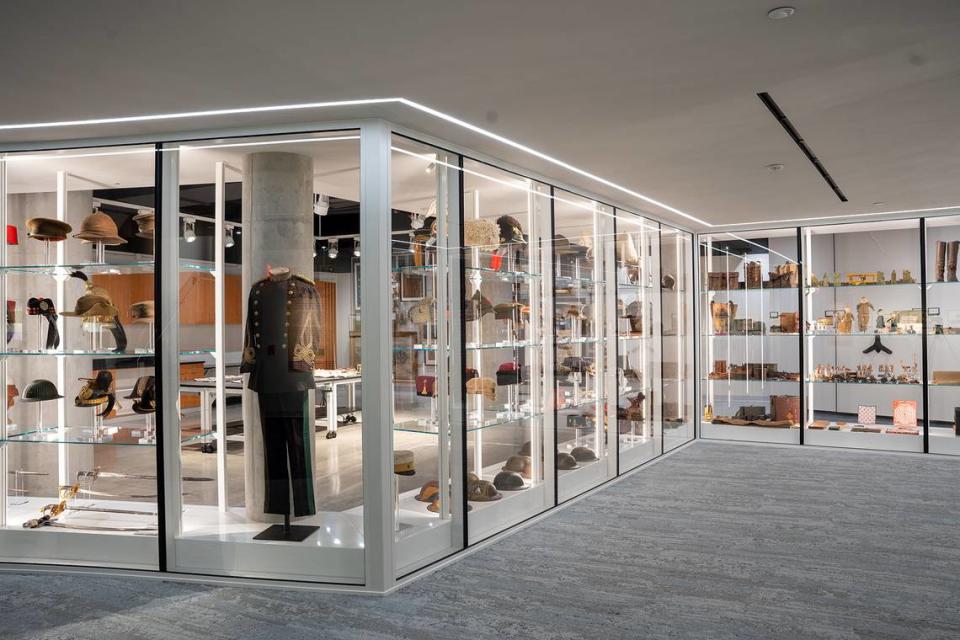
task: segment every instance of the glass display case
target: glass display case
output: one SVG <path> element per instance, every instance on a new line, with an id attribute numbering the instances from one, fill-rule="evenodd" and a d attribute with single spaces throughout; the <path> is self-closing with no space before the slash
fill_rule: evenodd
<path id="1" fill-rule="evenodd" d="M 168 561 L 177 571 L 221 575 L 364 583 L 363 403 L 359 355 L 361 292 L 358 276 L 360 184 L 359 132 L 349 130 L 303 135 L 205 140 L 170 146 L 165 153 L 178 170 L 174 227 L 179 283 L 178 330 L 169 337 L 180 345 L 179 420 L 169 419 L 171 438 L 179 432 L 179 456 L 171 461 L 181 479 L 166 486 L 178 505 L 171 519 L 175 535 Z"/>
<path id="2" fill-rule="evenodd" d="M 926 260 L 927 360 L 929 435 L 929 453 L 960 455 L 960 346 L 960 277 L 957 265 L 960 242 L 960 216 L 948 216 L 924 219 Z"/>
<path id="3" fill-rule="evenodd" d="M 7 303 L 6 341 L 0 359 L 0 377 L 8 392 L 0 431 L 0 560 L 157 569 L 158 506 L 156 397 L 154 383 L 154 149 L 153 145 L 4 155 L 0 163 L 0 223 L 7 229 L 0 262 L 0 287 Z"/>
<path id="4" fill-rule="evenodd" d="M 616 420 L 618 444 L 619 471 L 626 471 L 663 453 L 663 423 L 661 385 L 662 375 L 660 322 L 661 318 L 660 231 L 658 224 L 618 210 L 615 219 L 614 254 L 614 277 L 610 279 L 615 283 L 615 326 L 605 335 L 616 336 L 616 341 L 607 340 L 602 344 L 615 352 L 617 365 L 607 368 L 616 377 L 607 386 L 616 393 Z"/>
<path id="5" fill-rule="evenodd" d="M 918 451 L 923 451 L 923 355 L 924 325 L 920 256 L 920 222 L 916 220 L 803 228 L 804 262 L 805 385 L 806 389 L 805 442 L 810 444 Z"/>
<path id="6" fill-rule="evenodd" d="M 617 451 L 608 431 L 612 426 L 607 414 L 608 408 L 607 388 L 614 389 L 606 373 L 609 369 L 608 354 L 615 354 L 616 346 L 606 325 L 609 314 L 605 307 L 608 298 L 606 265 L 613 259 L 613 208 L 567 192 L 555 190 L 553 224 L 553 275 L 555 370 L 556 465 L 558 500 L 564 501 L 616 475 Z"/>
<path id="7" fill-rule="evenodd" d="M 463 449 L 462 378 L 461 329 L 458 316 L 449 312 L 461 298 L 459 239 L 460 231 L 459 194 L 461 178 L 458 155 L 395 135 L 391 147 L 391 236 L 393 444 L 395 455 L 408 460 L 405 467 L 393 470 L 397 504 L 394 522 L 395 566 L 402 575 L 463 545 L 463 476 L 459 453 Z"/>
<path id="8" fill-rule="evenodd" d="M 695 341 L 694 308 L 692 293 L 694 289 L 693 272 L 693 239 L 691 234 L 660 224 L 660 272 L 659 287 L 661 298 L 661 317 L 659 330 L 662 344 L 661 363 L 663 452 L 667 452 L 695 438 L 696 413 L 694 387 L 694 350 Z"/>
<path id="9" fill-rule="evenodd" d="M 800 317 L 798 238 L 796 229 L 700 235 L 701 308 L 701 437 L 785 443 L 800 443 L 801 398 Z"/>
<path id="10" fill-rule="evenodd" d="M 295 125 L 168 136 L 160 143 L 30 152 L 8 145 L 0 153 L 0 221 L 8 234 L 0 252 L 0 291 L 7 303 L 6 347 L 0 351 L 0 378 L 8 390 L 0 434 L 0 562 L 59 564 L 309 584 L 334 584 L 383 593 L 409 575 L 573 498 L 693 438 L 695 415 L 692 234 L 558 186 L 469 151 L 379 119 Z"/>
<path id="11" fill-rule="evenodd" d="M 544 336 L 544 237 L 550 237 L 550 194 L 547 186 L 466 158 L 463 165 L 463 282 L 464 368 L 467 462 L 465 486 L 471 544 L 546 509 L 554 503 L 552 486 L 547 486 L 544 452 L 553 442 L 546 439 Z"/>

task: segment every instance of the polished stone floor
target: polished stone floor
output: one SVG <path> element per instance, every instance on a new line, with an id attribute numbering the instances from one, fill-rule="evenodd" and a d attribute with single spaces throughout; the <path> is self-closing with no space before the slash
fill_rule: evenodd
<path id="1" fill-rule="evenodd" d="M 701 441 L 535 524 L 385 598 L 300 592 L 261 588 L 233 588 L 102 577 L 0 573 L 0 638 L 156 639 L 377 638 L 565 639 L 580 638 L 960 638 L 960 460 L 933 456 L 711 443 Z"/>

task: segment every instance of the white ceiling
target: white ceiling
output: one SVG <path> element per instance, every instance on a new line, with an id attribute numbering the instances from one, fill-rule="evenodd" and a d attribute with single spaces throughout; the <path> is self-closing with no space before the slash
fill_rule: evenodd
<path id="1" fill-rule="evenodd" d="M 166 2 L 149 3 L 109 2 L 63 3 L 6 3 L 0 35 L 0 123 L 15 123 L 374 97 L 406 97 L 483 126 L 715 224 L 960 205 L 960 2 L 949 0 L 791 0 L 798 10 L 792 19 L 771 22 L 765 15 L 775 0 L 605 0 L 601 2 L 377 0 L 347 3 L 255 0 L 228 3 Z M 851 200 L 841 203 L 755 96 L 758 91 L 770 91 Z M 630 205 L 643 206 L 643 202 L 555 168 L 551 174 Z M 121 130 L 152 132 L 212 126 L 208 123 L 169 122 L 129 125 Z M 0 141 L 71 137 L 70 132 L 2 131 Z M 482 150 L 521 163 L 516 151 Z M 121 128 L 86 128 L 83 135 L 102 134 Z M 784 170 L 770 173 L 764 166 L 782 162 Z M 650 206 L 664 217 L 684 220 Z"/>

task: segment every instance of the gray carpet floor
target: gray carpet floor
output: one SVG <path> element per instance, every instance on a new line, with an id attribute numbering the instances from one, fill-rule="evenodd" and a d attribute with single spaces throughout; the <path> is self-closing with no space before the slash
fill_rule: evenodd
<path id="1" fill-rule="evenodd" d="M 699 442 L 623 481 L 457 563 L 383 598 L 206 586 L 129 579 L 0 573 L 0 638 L 167 639 L 182 640 L 340 638 L 468 638 L 472 640 L 612 638 L 960 638 L 960 459 Z"/>

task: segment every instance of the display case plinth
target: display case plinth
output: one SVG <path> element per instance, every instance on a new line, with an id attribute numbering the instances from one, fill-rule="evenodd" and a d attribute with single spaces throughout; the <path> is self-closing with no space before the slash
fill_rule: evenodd
<path id="1" fill-rule="evenodd" d="M 701 437 L 705 439 L 715 439 L 756 442 L 766 442 L 780 444 L 799 444 L 799 428 L 777 428 L 753 426 L 723 425 L 702 422 L 700 429 Z"/>

